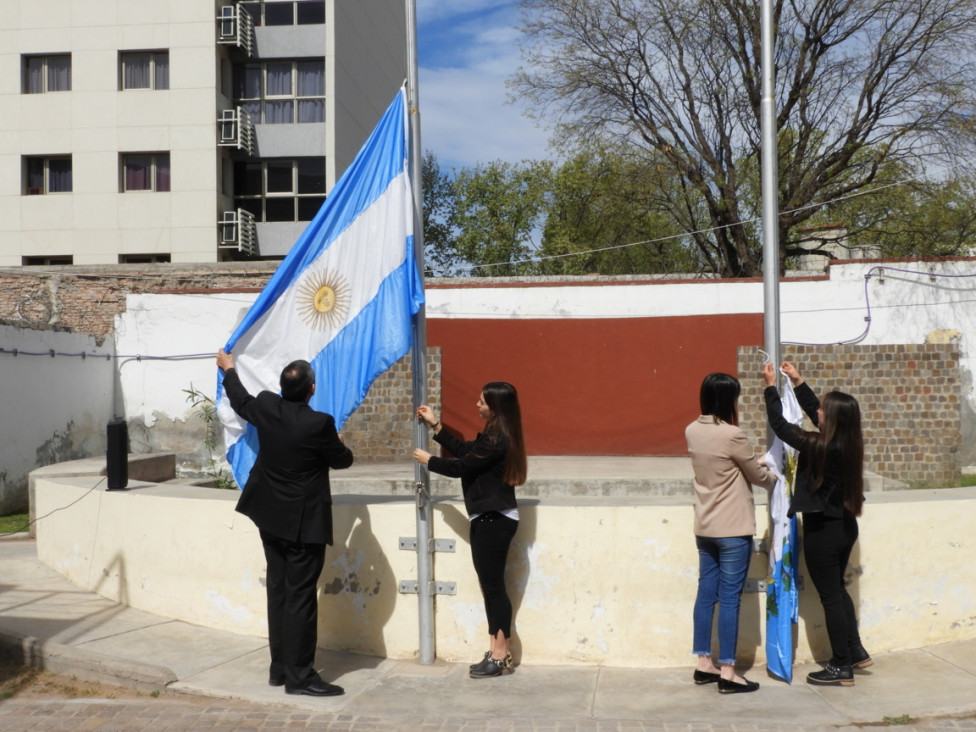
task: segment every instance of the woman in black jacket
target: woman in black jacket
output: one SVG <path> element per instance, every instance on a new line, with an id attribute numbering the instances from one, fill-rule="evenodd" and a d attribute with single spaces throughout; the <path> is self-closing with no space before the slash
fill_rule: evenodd
<path id="1" fill-rule="evenodd" d="M 807 681 L 812 684 L 854 686 L 853 668 L 865 668 L 873 663 L 859 636 L 854 604 L 845 586 L 844 576 L 853 547 L 858 537 L 858 517 L 861 513 L 864 500 L 863 481 L 863 441 L 859 404 L 853 396 L 837 391 L 828 392 L 821 404 L 792 363 L 784 362 L 781 368 L 793 384 L 798 403 L 820 432 L 808 432 L 784 419 L 773 364 L 765 364 L 762 374 L 767 385 L 764 394 L 770 427 L 782 441 L 799 451 L 797 477 L 789 514 L 801 513 L 803 517 L 803 549 L 809 574 L 822 602 L 832 655 L 824 670 L 808 674 Z"/>
<path id="2" fill-rule="evenodd" d="M 429 406 L 424 405 L 417 408 L 417 416 L 433 429 L 434 439 L 455 457 L 437 457 L 421 449 L 414 450 L 414 459 L 434 472 L 450 477 L 460 477 L 465 506 L 470 522 L 470 543 L 474 565 L 484 598 L 489 629 L 490 646 L 482 661 L 470 667 L 470 677 L 486 678 L 500 675 L 511 668 L 512 660 L 509 648 L 512 618 L 512 606 L 505 588 L 504 575 L 508 551 L 518 526 L 519 519 L 514 487 L 525 483 L 527 468 L 518 397 L 516 388 L 504 381 L 485 384 L 477 404 L 479 415 L 486 420 L 485 430 L 472 442 L 462 441 L 446 432 Z"/>

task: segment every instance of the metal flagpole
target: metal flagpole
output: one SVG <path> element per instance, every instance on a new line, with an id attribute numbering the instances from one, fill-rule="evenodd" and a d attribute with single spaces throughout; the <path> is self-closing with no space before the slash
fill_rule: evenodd
<path id="1" fill-rule="evenodd" d="M 773 11 L 773 0 L 761 0 L 761 170 L 763 237 L 764 325 L 764 348 L 777 369 L 780 363 L 779 251 L 778 158 L 775 99 L 774 43 L 775 33 Z"/>
<path id="2" fill-rule="evenodd" d="M 426 665 L 433 664 L 435 657 L 434 626 L 434 594 L 432 564 L 432 527 L 428 469 L 415 462 L 418 603 L 419 629 L 419 662 Z M 424 249 L 421 134 L 419 109 L 416 0 L 406 0 L 407 66 L 407 98 L 410 128 L 410 170 L 415 210 L 414 245 L 418 271 L 424 275 Z M 413 397 L 414 407 L 427 403 L 427 354 L 425 305 L 421 307 L 412 320 L 412 351 Z M 429 449 L 428 428 L 415 418 L 413 433 L 415 447 L 425 450 Z"/>

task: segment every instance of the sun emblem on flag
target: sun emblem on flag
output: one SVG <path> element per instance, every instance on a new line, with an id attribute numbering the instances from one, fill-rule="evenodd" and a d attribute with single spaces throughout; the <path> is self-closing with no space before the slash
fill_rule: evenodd
<path id="1" fill-rule="evenodd" d="M 320 330 L 335 329 L 344 322 L 348 311 L 349 297 L 349 285 L 342 276 L 331 270 L 310 272 L 299 286 L 296 302 L 300 316 L 308 326 Z"/>

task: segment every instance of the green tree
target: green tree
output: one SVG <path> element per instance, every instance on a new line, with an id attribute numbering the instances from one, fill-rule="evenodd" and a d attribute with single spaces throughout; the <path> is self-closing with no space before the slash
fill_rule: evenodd
<path id="1" fill-rule="evenodd" d="M 425 266 L 428 275 L 445 276 L 460 273 L 461 258 L 456 249 L 455 231 L 452 223 L 456 207 L 452 175 L 442 171 L 434 153 L 429 149 L 424 152 L 421 168 L 423 203 Z"/>
<path id="2" fill-rule="evenodd" d="M 670 181 L 662 165 L 648 162 L 644 157 L 602 150 L 586 150 L 563 164 L 554 175 L 552 199 L 543 233 L 541 272 L 548 274 L 643 274 L 693 271 L 696 267 L 694 253 L 667 212 Z"/>
<path id="3" fill-rule="evenodd" d="M 761 246 L 754 221 L 761 215 L 755 193 L 760 156 L 761 79 L 760 4 L 741 0 L 522 0 L 526 68 L 512 82 L 516 94 L 529 100 L 538 117 L 557 120 L 557 145 L 602 137 L 641 147 L 650 160 L 661 160 L 672 177 L 670 215 L 697 249 L 705 268 L 725 276 L 755 276 L 761 272 Z M 784 254 L 798 228 L 809 223 L 824 204 L 873 186 L 885 164 L 897 163 L 921 171 L 928 162 L 971 161 L 976 129 L 976 67 L 971 58 L 976 39 L 976 0 L 774 0 L 776 81 L 775 106 L 779 136 L 779 236 Z"/>
<path id="4" fill-rule="evenodd" d="M 870 247 L 885 257 L 969 255 L 976 244 L 976 178 L 957 176 L 939 180 L 917 179 L 912 171 L 902 164 L 891 164 L 880 170 L 873 187 L 852 198 L 841 200 L 823 209 L 813 221 L 821 223 L 840 223 L 847 229 L 850 244 Z"/>
<path id="5" fill-rule="evenodd" d="M 481 276 L 506 276 L 536 273 L 537 267 L 530 264 L 514 264 L 533 255 L 532 236 L 543 224 L 552 177 L 552 166 L 550 162 L 527 161 L 517 164 L 497 161 L 457 171 L 454 181 L 455 208 L 452 222 L 455 232 L 456 252 L 464 262 L 473 265 L 472 273 Z"/>

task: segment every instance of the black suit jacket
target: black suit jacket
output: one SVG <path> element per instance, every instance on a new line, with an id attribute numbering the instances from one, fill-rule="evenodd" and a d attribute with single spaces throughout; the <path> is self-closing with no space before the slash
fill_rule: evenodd
<path id="1" fill-rule="evenodd" d="M 255 397 L 248 393 L 233 368 L 225 371 L 223 384 L 234 411 L 258 430 L 259 453 L 235 510 L 251 518 L 260 530 L 286 541 L 331 545 L 333 541 L 329 468 L 349 468 L 354 454 L 339 440 L 333 416 L 312 409 L 306 403 L 290 402 L 267 390 Z"/>

